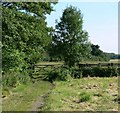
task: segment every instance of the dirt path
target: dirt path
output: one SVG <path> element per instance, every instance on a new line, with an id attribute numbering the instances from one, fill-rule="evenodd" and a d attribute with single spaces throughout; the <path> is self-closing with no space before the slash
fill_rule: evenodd
<path id="1" fill-rule="evenodd" d="M 55 85 L 52 84 L 52 87 L 43 95 L 39 97 L 38 97 L 37 101 L 34 102 L 32 106 L 32 109 L 30 111 L 40 111 L 43 106 L 45 105 L 45 101 L 55 86 Z M 32 113 L 34 112 L 30 112 Z"/>

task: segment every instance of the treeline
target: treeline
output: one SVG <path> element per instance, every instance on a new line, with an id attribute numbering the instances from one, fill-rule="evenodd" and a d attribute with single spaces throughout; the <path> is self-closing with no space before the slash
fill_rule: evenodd
<path id="1" fill-rule="evenodd" d="M 77 7 L 70 6 L 65 9 L 64 10 L 59 22 L 56 22 L 55 30 L 51 27 L 47 27 L 46 16 L 46 15 L 51 13 L 55 9 L 53 8 L 56 3 L 48 2 L 13 2 L 6 3 L 8 2 L 3 2 L 2 5 L 2 61 L 3 81 L 4 83 L 10 85 L 8 81 L 13 81 L 15 82 L 11 85 L 16 84 L 17 81 L 26 82 L 31 77 L 32 77 L 31 67 L 38 62 L 43 61 L 64 61 L 66 65 L 70 67 L 74 66 L 81 61 L 87 60 L 104 61 L 108 61 L 111 57 L 107 54 L 100 50 L 98 45 L 90 44 L 92 43 L 88 40 L 89 36 L 87 31 L 83 30 L 83 17 L 81 11 L 76 8 Z"/>
<path id="2" fill-rule="evenodd" d="M 111 59 L 120 59 L 120 54 L 110 53 L 104 53 Z"/>
<path id="3" fill-rule="evenodd" d="M 48 3 L 43 2 L 37 3 L 26 3 L 16 2 L 14 3 L 2 3 L 2 9 L 3 13 L 2 18 L 2 42 L 3 46 L 2 48 L 2 52 L 3 60 L 2 58 L 3 64 L 3 71 L 23 71 L 30 67 L 31 65 L 36 63 L 40 60 L 44 59 L 44 53 L 45 53 L 48 46 L 51 41 L 51 36 L 49 35 L 52 29 L 52 28 L 47 27 L 47 23 L 45 22 L 46 16 L 46 14 L 50 14 L 50 13 L 53 9 L 52 4 L 54 4 L 55 3 L 46 2 Z"/>
<path id="4" fill-rule="evenodd" d="M 47 27 L 47 22 L 45 21 L 46 17 L 46 14 L 50 14 L 53 10 L 53 5 L 57 4 L 56 3 L 44 2 L 8 2 L 10 3 L 3 2 L 2 5 L 2 54 L 2 71 L 3 71 L 2 75 L 3 75 L 2 79 L 3 85 L 13 86 L 19 82 L 20 83 L 25 83 L 30 80 L 31 74 L 31 65 L 35 64 L 38 62 L 43 60 L 48 47 L 51 42 L 51 37 L 50 33 L 53 29 L 49 27 Z"/>

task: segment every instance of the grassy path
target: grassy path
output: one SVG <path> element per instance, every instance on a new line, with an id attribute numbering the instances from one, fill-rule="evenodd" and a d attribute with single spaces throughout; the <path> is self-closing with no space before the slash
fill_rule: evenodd
<path id="1" fill-rule="evenodd" d="M 45 104 L 45 101 L 48 97 L 52 90 L 53 90 L 54 86 L 52 84 L 52 87 L 45 93 L 37 98 L 37 100 L 33 103 L 32 108 L 30 111 L 40 111 Z"/>
<path id="2" fill-rule="evenodd" d="M 33 110 L 35 111 L 39 111 L 41 107 L 42 107 L 44 103 L 44 99 L 46 95 L 47 93 L 48 95 L 48 90 L 52 89 L 52 87 L 53 87 L 51 83 L 43 81 L 39 81 L 37 82 L 33 83 L 35 84 L 31 83 L 30 83 L 26 85 L 21 85 L 18 87 L 14 89 L 12 89 L 12 91 L 13 93 L 6 98 L 3 98 L 2 103 L 2 111 L 29 111 Z"/>

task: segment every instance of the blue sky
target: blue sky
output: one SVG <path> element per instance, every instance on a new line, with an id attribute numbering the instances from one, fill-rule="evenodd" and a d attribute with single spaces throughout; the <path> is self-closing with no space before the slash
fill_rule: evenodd
<path id="1" fill-rule="evenodd" d="M 94 44 L 98 44 L 103 51 L 107 52 L 111 52 L 118 53 L 118 3 L 116 2 L 60 2 L 54 6 L 54 8 L 56 11 L 51 13 L 51 15 L 47 16 L 48 27 L 49 26 L 55 26 L 55 20 L 57 19 L 59 22 L 59 19 L 62 15 L 63 10 L 68 6 L 72 5 L 73 6 L 77 7 L 82 12 L 83 16 L 83 21 L 84 21 L 83 25 L 83 29 L 87 31 L 89 34 L 89 40 Z M 88 1 L 90 0 L 86 0 Z"/>

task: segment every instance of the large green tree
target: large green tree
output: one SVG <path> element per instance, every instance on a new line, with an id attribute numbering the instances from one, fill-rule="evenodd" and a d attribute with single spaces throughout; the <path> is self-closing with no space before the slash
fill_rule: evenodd
<path id="1" fill-rule="evenodd" d="M 2 45 L 3 43 L 2 51 L 3 71 L 8 71 L 12 70 L 18 71 L 22 71 L 27 68 L 32 64 L 36 64 L 35 63 L 43 58 L 43 53 L 45 52 L 46 48 L 50 42 L 51 40 L 49 33 L 51 30 L 51 28 L 47 27 L 47 24 L 45 20 L 46 18 L 46 14 L 50 14 L 51 11 L 53 11 L 53 7 L 52 3 L 48 2 L 16 2 L 12 3 L 2 3 Z"/>
<path id="2" fill-rule="evenodd" d="M 82 15 L 80 10 L 76 10 L 78 9 L 72 6 L 69 6 L 64 10 L 61 19 L 60 17 L 60 22 L 57 22 L 56 25 L 54 33 L 53 31 L 53 35 L 52 50 L 53 50 L 55 55 L 58 56 L 64 60 L 66 64 L 70 66 L 70 67 L 73 66 L 80 61 L 85 57 L 89 55 L 90 47 L 90 45 L 88 39 L 88 34 L 87 32 L 83 30 L 83 15 Z"/>

